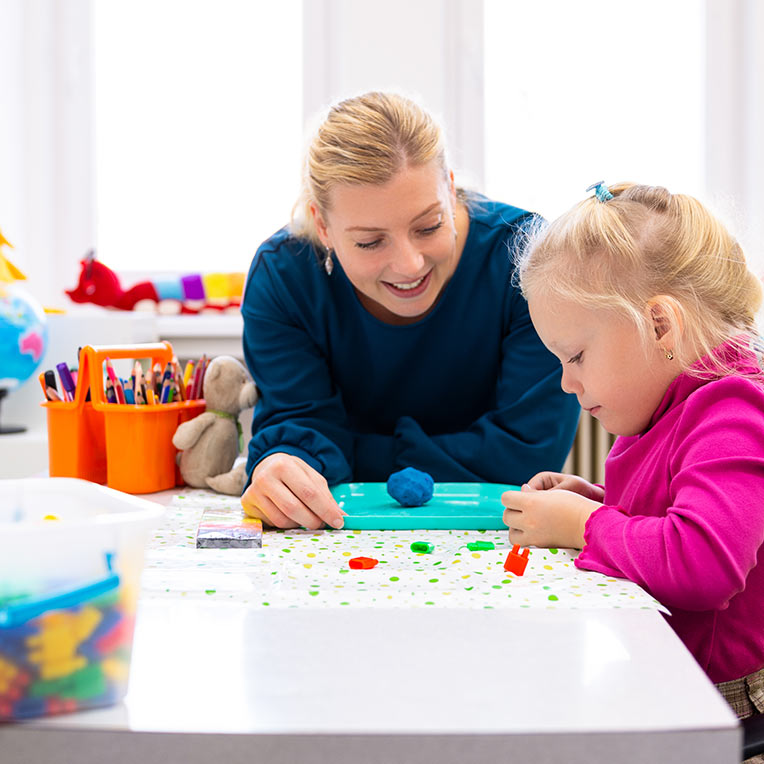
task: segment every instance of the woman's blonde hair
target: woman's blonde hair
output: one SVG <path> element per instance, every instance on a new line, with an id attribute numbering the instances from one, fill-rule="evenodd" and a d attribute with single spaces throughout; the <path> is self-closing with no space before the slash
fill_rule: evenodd
<path id="1" fill-rule="evenodd" d="M 602 202 L 595 196 L 585 200 L 547 226 L 531 234 L 517 261 L 517 276 L 522 292 L 555 296 L 594 308 L 609 308 L 632 318 L 646 343 L 655 337 L 653 323 L 646 308 L 652 299 L 664 295 L 672 303 L 664 313 L 679 339 L 672 349 L 681 369 L 687 369 L 700 357 L 709 355 L 710 363 L 691 372 L 700 376 L 731 373 L 722 356 L 711 351 L 728 340 L 742 347 L 751 347 L 757 335 L 755 316 L 762 303 L 762 287 L 759 279 L 748 269 L 742 249 L 725 227 L 694 197 L 671 193 L 662 187 L 622 183 L 607 188 L 614 198 Z"/>
<path id="2" fill-rule="evenodd" d="M 446 177 L 448 172 L 443 131 L 431 115 L 412 100 L 394 93 L 370 92 L 339 102 L 331 108 L 310 142 L 304 162 L 301 193 L 292 213 L 291 231 L 296 236 L 310 240 L 320 252 L 321 245 L 310 208 L 312 203 L 323 216 L 329 209 L 329 199 L 332 188 L 339 184 L 385 184 L 405 165 L 420 166 L 434 160 L 440 164 Z"/>

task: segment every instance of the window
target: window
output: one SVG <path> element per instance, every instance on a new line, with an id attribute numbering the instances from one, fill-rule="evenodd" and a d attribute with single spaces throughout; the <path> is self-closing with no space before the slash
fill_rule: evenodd
<path id="1" fill-rule="evenodd" d="M 554 218 L 585 196 L 585 187 L 595 182 L 634 181 L 666 186 L 669 190 L 703 196 L 705 182 L 704 143 L 705 33 L 704 3 L 697 0 L 614 2 L 607 0 L 545 0 L 531 3 L 514 0 L 485 0 L 486 191 L 491 196 Z"/>
<path id="2" fill-rule="evenodd" d="M 261 1 L 231 0 L 215 3 L 198 0 L 100 0 L 93 4 L 95 90 L 97 241 L 99 259 L 118 271 L 246 271 L 258 244 L 287 221 L 298 192 L 302 146 L 302 0 Z"/>

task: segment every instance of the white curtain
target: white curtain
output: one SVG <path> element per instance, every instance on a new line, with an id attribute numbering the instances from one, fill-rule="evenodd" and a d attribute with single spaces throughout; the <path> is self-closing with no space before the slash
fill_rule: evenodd
<path id="1" fill-rule="evenodd" d="M 76 283 L 78 259 L 94 242 L 93 140 L 90 55 L 90 0 L 0 0 L 0 27 L 4 41 L 0 47 L 0 221 L 0 228 L 15 247 L 10 256 L 28 277 L 27 287 L 45 306 L 65 307 L 68 301 L 61 290 Z"/>

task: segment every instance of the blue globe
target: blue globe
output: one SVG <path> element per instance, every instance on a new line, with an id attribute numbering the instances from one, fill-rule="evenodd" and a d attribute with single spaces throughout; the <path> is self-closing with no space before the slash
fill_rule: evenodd
<path id="1" fill-rule="evenodd" d="M 13 390 L 32 376 L 38 368 L 44 356 L 48 341 L 48 329 L 45 314 L 38 302 L 14 282 L 9 283 L 0 283 L 0 389 Z"/>

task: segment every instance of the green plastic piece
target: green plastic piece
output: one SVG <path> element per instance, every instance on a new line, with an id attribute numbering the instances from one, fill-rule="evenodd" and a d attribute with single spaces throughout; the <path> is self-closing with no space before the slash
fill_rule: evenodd
<path id="1" fill-rule="evenodd" d="M 85 700 L 103 695 L 107 689 L 106 679 L 99 664 L 90 664 L 79 670 L 66 676 L 50 680 L 39 680 L 30 686 L 28 695 L 32 697 L 44 697 L 52 695 L 60 696 L 65 699 Z"/>
<path id="2" fill-rule="evenodd" d="M 434 550 L 434 546 L 432 543 L 424 542 L 413 542 L 410 546 L 411 551 L 419 553 L 431 554 Z"/>
<path id="3" fill-rule="evenodd" d="M 339 505 L 347 514 L 344 520 L 344 530 L 425 530 L 429 529 L 458 530 L 507 530 L 502 518 L 504 509 L 499 498 L 506 491 L 519 490 L 518 486 L 506 484 L 476 483 L 435 483 L 433 497 L 427 504 L 417 507 L 403 507 L 388 495 L 385 483 L 349 483 L 337 485 L 330 490 Z"/>
<path id="4" fill-rule="evenodd" d="M 481 551 L 494 550 L 496 545 L 492 542 L 479 541 L 477 542 L 472 542 L 467 544 L 467 548 L 472 551 Z"/>

